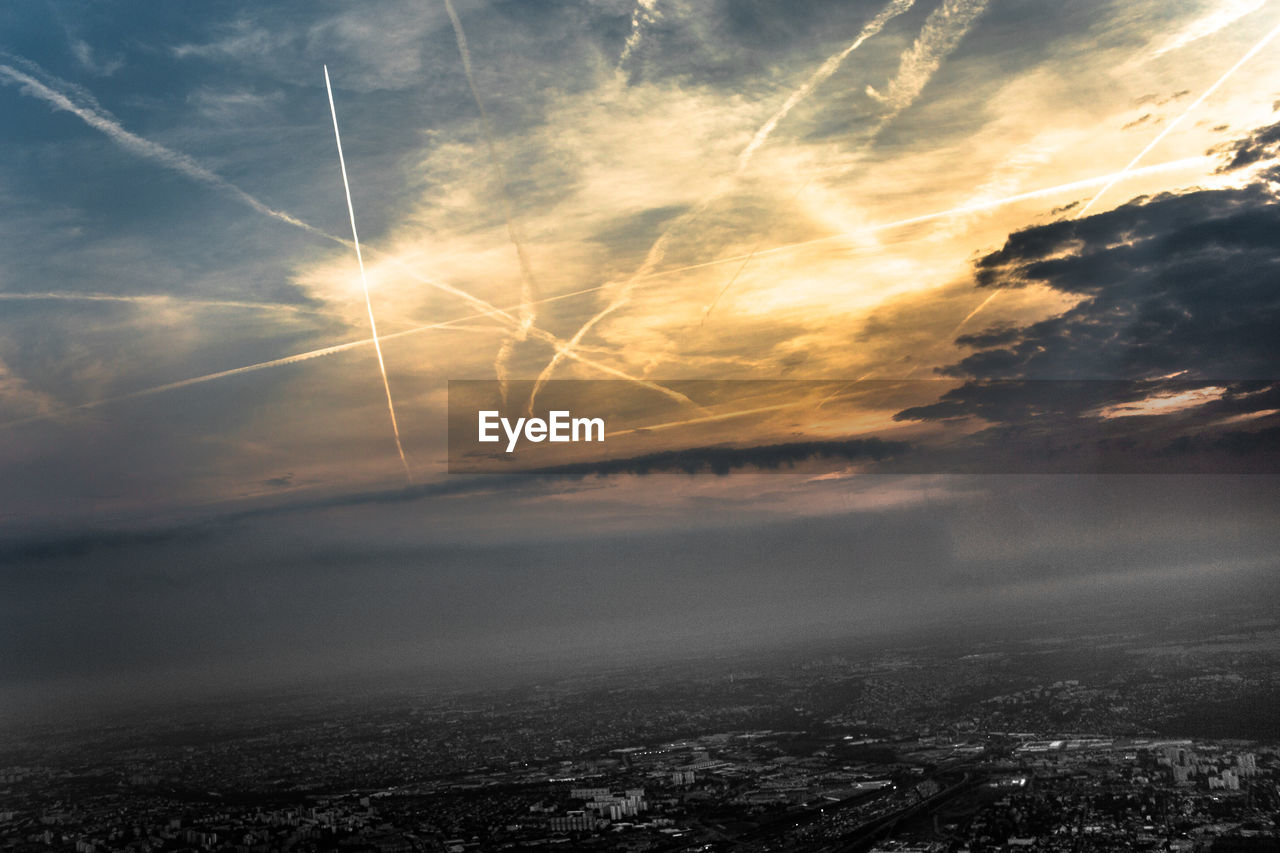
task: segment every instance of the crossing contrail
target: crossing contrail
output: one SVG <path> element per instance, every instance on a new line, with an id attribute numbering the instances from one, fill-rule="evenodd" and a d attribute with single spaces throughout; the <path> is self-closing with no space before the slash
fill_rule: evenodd
<path id="1" fill-rule="evenodd" d="M 723 264 L 747 261 L 764 256 L 786 252 L 813 245 L 847 239 L 851 236 L 878 232 L 965 214 L 985 211 L 1020 202 L 1053 196 L 1127 178 L 1183 170 L 1216 162 L 1211 156 L 1203 155 L 1130 170 L 1126 172 L 1099 176 L 995 199 L 991 199 L 934 212 L 868 226 L 827 236 L 686 266 L 658 271 L 649 270 L 643 275 L 636 274 L 630 281 L 636 282 Z M 544 369 L 534 390 L 534 395 L 549 376 L 549 371 Z M 568 347 L 574 346 L 582 338 L 580 333 L 568 342 Z M 612 303 L 601 313 L 606 314 L 620 306 Z"/>
<path id="2" fill-rule="evenodd" d="M 49 75 L 33 63 L 16 58 L 25 71 L 0 62 L 0 81 L 18 85 L 21 92 L 44 101 L 57 109 L 69 112 L 110 138 L 126 150 L 235 198 L 260 213 L 347 248 L 354 248 L 351 241 L 330 234 L 286 212 L 271 207 L 186 155 L 139 136 L 124 128 L 116 117 L 104 109 L 84 90 Z M 451 285 L 421 276 L 415 276 L 421 281 L 479 307 L 490 304 Z M 34 73 L 39 73 L 76 96 L 79 100 L 35 77 Z M 508 322 L 517 322 L 511 315 L 505 315 Z M 397 259 L 391 257 L 391 262 L 404 267 Z"/>
<path id="3" fill-rule="evenodd" d="M 160 394 L 206 383 L 274 368 L 288 366 L 373 345 L 372 337 L 310 350 L 270 360 L 237 367 L 150 387 L 1 423 L 1 429 L 49 419 L 77 411 L 94 409 L 116 403 Z M 464 324 L 472 320 L 490 318 L 493 312 L 482 311 L 450 320 L 421 325 L 378 336 L 381 342 L 438 330 L 481 332 L 502 331 L 500 326 L 469 326 Z M 576 353 L 576 358 L 589 367 L 618 379 L 633 382 L 660 393 L 664 393 L 683 403 L 691 402 L 688 398 L 656 384 L 629 375 L 617 369 L 594 361 Z M 541 299 L 542 304 L 576 297 L 600 290 L 604 286 L 597 286 Z M 518 309 L 517 304 L 508 308 L 494 310 L 507 311 Z"/>
<path id="4" fill-rule="evenodd" d="M 649 276 L 664 258 L 673 234 L 680 228 L 700 216 L 726 189 L 722 187 L 715 190 L 691 210 L 681 215 L 667 225 L 647 253 L 640 267 L 622 283 L 619 290 L 606 306 L 586 321 L 574 334 L 563 351 L 558 350 L 536 379 L 529 402 L 530 409 L 541 388 L 550 378 L 563 359 L 569 356 L 587 334 L 599 323 L 628 302 L 637 282 Z M 748 167 L 753 156 L 792 109 L 835 73 L 846 58 L 864 42 L 879 32 L 893 18 L 912 7 L 914 0 L 893 0 L 866 24 L 855 39 L 841 51 L 829 57 L 784 103 L 756 132 L 740 153 L 735 171 L 724 183 L 728 184 L 739 178 Z"/>
<path id="5" fill-rule="evenodd" d="M 1075 218 L 1083 217 L 1090 208 L 1126 174 L 1166 137 L 1191 113 L 1196 109 L 1244 65 L 1280 34 L 1280 25 L 1277 25 L 1252 47 L 1233 65 L 1227 70 L 1180 114 L 1157 134 L 1116 176 L 1112 181 L 1101 188 L 1078 212 Z"/>
<path id="6" fill-rule="evenodd" d="M 365 338 L 164 384 L 47 413 L 1 423 L 0 429 L 51 418 L 74 411 L 95 408 L 263 370 L 295 364 L 372 345 L 372 338 Z M 996 200 L 961 206 L 905 219 L 868 226 L 861 231 L 880 231 L 957 215 L 991 209 L 998 206 L 1072 191 L 1104 183 L 1112 178 L 1111 174 L 1032 191 Z M 415 335 L 429 331 L 449 329 L 475 331 L 489 331 L 500 327 L 469 327 L 461 325 L 473 320 L 506 316 L 519 306 L 500 308 L 484 304 L 488 307 L 469 315 L 381 335 L 382 341 Z M 655 279 L 684 272 L 739 262 L 751 257 L 786 252 L 834 240 L 849 239 L 849 232 L 775 247 L 754 254 L 742 254 L 654 272 L 647 277 Z M 1214 159 L 1205 155 L 1130 170 L 1128 178 L 1213 164 Z M 585 365 L 617 378 L 645 384 L 645 380 L 632 377 L 575 353 L 572 357 L 581 359 Z M 538 300 L 543 304 L 590 294 L 605 289 L 609 285 L 599 285 Z M 957 331 L 984 307 L 980 306 L 966 317 Z M 666 394 L 668 389 L 651 386 L 653 390 Z"/>
<path id="7" fill-rule="evenodd" d="M 47 419 L 77 411 L 94 409 L 120 402 L 147 397 L 198 385 L 273 368 L 291 365 L 330 355 L 344 352 L 373 344 L 371 337 L 243 366 L 210 373 L 67 407 L 54 411 L 5 422 L 0 425 L 1 429 Z M 462 320 L 453 320 L 413 328 L 380 336 L 382 341 L 435 329 L 475 330 L 461 325 Z"/>
<path id="8" fill-rule="evenodd" d="M 508 337 L 501 346 L 495 360 L 495 372 L 505 394 L 509 359 L 516 342 L 525 340 L 536 319 L 537 283 L 529 257 L 514 220 L 512 200 L 504 169 L 498 154 L 490 121 L 475 80 L 469 47 L 462 23 L 451 0 L 442 0 L 452 25 L 466 80 L 479 115 L 482 134 L 499 186 L 501 207 L 509 239 L 515 250 L 521 273 L 521 301 L 518 324 L 513 335 Z"/>
<path id="9" fill-rule="evenodd" d="M 326 64 L 323 69 L 335 136 L 347 205 L 349 213 L 352 235 L 370 327 L 371 338 L 385 392 L 391 425 L 397 450 L 408 482 L 412 483 L 412 474 L 403 449 L 388 377 L 379 340 L 371 298 L 357 232 L 353 205 L 341 142 L 339 129 L 329 76 Z"/>
<path id="10" fill-rule="evenodd" d="M 868 85 L 866 93 L 891 108 L 874 125 L 865 144 L 869 144 L 899 115 L 914 102 L 937 70 L 946 56 L 954 50 L 987 6 L 987 0 L 946 0 L 927 17 L 920 34 L 900 58 L 898 70 L 882 95 Z M 736 282 L 765 240 L 763 236 L 704 311 L 700 324 L 704 324 L 721 299 Z M 901 4 L 890 4 L 868 27 L 878 24 L 875 31 L 892 17 L 910 8 L 911 2 L 900 0 Z M 796 198 L 810 184 L 812 177 L 795 194 Z M 848 50 L 858 46 L 862 36 Z"/>
<path id="11" fill-rule="evenodd" d="M 890 111 L 877 122 L 871 133 L 872 140 L 895 118 L 915 100 L 948 54 L 953 51 L 988 5 L 988 0 L 946 0 L 928 16 L 919 36 L 901 57 L 898 71 L 883 96 L 868 88 L 868 93 L 889 105 Z M 847 56 L 867 39 L 879 32 L 888 21 L 911 8 L 913 0 L 893 0 L 865 26 L 856 39 L 842 51 L 830 57 L 819 68 L 758 131 L 741 153 L 734 177 L 741 175 L 749 165 L 751 158 L 790 110 L 833 74 Z M 702 213 L 710 203 L 710 197 L 693 210 L 672 222 L 654 244 L 641 269 L 626 282 L 612 301 L 579 329 L 569 343 L 572 348 L 593 327 L 628 301 L 637 279 L 645 277 L 664 256 L 673 231 Z M 703 322 L 724 294 L 735 282 L 757 252 L 753 249 L 704 313 Z M 534 396 L 558 365 L 559 359 L 554 357 L 539 376 L 534 388 Z"/>
<path id="12" fill-rule="evenodd" d="M 328 233 L 286 212 L 271 207 L 200 164 L 190 157 L 128 131 L 87 92 L 79 87 L 53 77 L 28 60 L 0 53 L 27 71 L 0 62 L 0 81 L 18 85 L 21 92 L 44 101 L 57 109 L 69 112 L 110 138 L 124 149 L 233 197 L 258 212 L 349 249 L 353 248 L 352 241 Z M 499 309 L 490 303 L 460 288 L 417 272 L 395 256 L 381 252 L 374 247 L 368 247 L 369 255 L 381 257 L 413 279 L 457 298 L 489 317 L 515 327 L 521 322 L 507 309 Z M 661 388 L 656 384 L 579 356 L 571 350 L 562 354 L 604 374 L 637 383 L 649 389 Z M 558 338 L 534 325 L 527 331 L 561 352 L 564 344 Z M 38 74 L 54 81 L 55 85 L 74 94 L 75 98 L 32 75 Z M 693 402 L 664 388 L 661 392 L 687 403 Z"/>
<path id="13" fill-rule="evenodd" d="M 284 211 L 273 208 L 200 164 L 191 157 L 139 136 L 125 129 L 114 116 L 100 107 L 92 98 L 77 87 L 65 84 L 66 88 L 79 96 L 79 103 L 66 93 L 55 89 L 28 73 L 0 62 L 0 80 L 18 84 L 22 92 L 44 101 L 54 107 L 71 113 L 109 137 L 124 149 L 229 195 L 258 212 L 349 249 L 354 248 L 351 241 L 328 233 Z M 519 322 L 513 316 L 500 312 L 487 302 L 449 284 L 417 274 L 392 256 L 389 261 L 420 281 L 459 298 L 478 308 L 495 312 L 494 316 L 512 324 Z M 20 64 L 33 70 L 39 67 L 24 60 Z M 371 254 L 382 254 L 371 248 Z M 65 81 L 56 81 L 61 87 Z"/>

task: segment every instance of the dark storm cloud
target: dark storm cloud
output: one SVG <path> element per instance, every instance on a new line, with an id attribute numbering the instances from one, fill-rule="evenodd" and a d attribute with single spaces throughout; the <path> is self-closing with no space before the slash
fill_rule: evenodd
<path id="1" fill-rule="evenodd" d="M 976 261 L 975 278 L 978 288 L 1019 288 L 1037 284 L 1081 301 L 1061 314 L 1022 326 L 1001 324 L 956 338 L 956 344 L 974 351 L 938 373 L 967 380 L 932 403 L 899 411 L 897 420 L 945 422 L 977 417 L 994 425 L 963 443 L 967 453 L 1045 459 L 1055 455 L 1094 460 L 1105 466 L 1127 458 L 1128 463 L 1181 465 L 1198 456 L 1203 464 L 1256 465 L 1258 470 L 1274 470 L 1277 454 L 1275 412 L 1280 406 L 1280 268 L 1280 199 L 1271 185 L 1260 180 L 1242 188 L 1203 190 L 1136 199 L 1109 212 L 1037 226 L 1011 234 L 1003 246 Z M 1232 170 L 1273 157 L 1280 142 L 1280 124 L 1259 129 L 1228 148 L 1235 156 L 1222 168 Z M 1189 402 L 1160 409 L 1143 404 L 1154 399 L 1175 399 L 1180 395 Z"/>
<path id="2" fill-rule="evenodd" d="M 1270 188 L 1256 183 L 1243 189 L 1203 190 L 1136 200 L 1112 211 L 1079 220 L 1059 221 L 1012 234 L 1002 249 L 982 257 L 975 266 L 978 287 L 1013 288 L 1036 283 L 1085 300 L 1061 315 L 1023 328 L 1017 342 L 1005 350 L 1013 360 L 984 367 L 980 361 L 965 360 L 947 370 L 948 375 L 996 378 L 1090 376 L 1132 376 L 1185 368 L 1201 376 L 1245 377 L 1261 368 L 1264 378 L 1275 365 L 1274 336 L 1263 333 L 1272 325 L 1280 298 L 1275 287 L 1278 278 L 1280 205 Z M 989 349 L 975 355 L 988 358 Z"/>
<path id="3" fill-rule="evenodd" d="M 1107 213 L 1035 227 L 1011 235 L 1003 247 L 976 262 L 978 287 L 1013 288 L 1039 284 L 1083 301 L 1062 314 L 1013 330 L 1005 325 L 956 339 L 977 351 L 941 371 L 944 375 L 980 379 L 1071 378 L 1149 379 L 1180 372 L 1184 378 L 1227 379 L 1272 379 L 1280 365 L 1280 246 L 1280 201 L 1268 185 L 1255 184 L 1239 189 L 1205 190 L 1138 199 Z"/>

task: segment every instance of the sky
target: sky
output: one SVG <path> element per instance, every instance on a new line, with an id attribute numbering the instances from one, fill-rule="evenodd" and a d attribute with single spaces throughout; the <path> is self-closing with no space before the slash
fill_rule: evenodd
<path id="1" fill-rule="evenodd" d="M 46 2 L 0 8 L 0 573 L 0 690 L 170 688 L 356 672 L 618 660 L 963 620 L 1021 608 L 1266 590 L 1277 546 L 1280 327 L 1280 7 L 1266 0 L 805 0 L 470 0 L 169 4 Z M 552 460 L 568 477 L 450 473 L 448 381 L 490 380 L 499 391 L 553 395 L 561 380 L 593 380 L 629 412 L 609 455 Z M 694 380 L 721 383 L 711 400 L 678 391 Z M 334 113 L 341 128 L 350 212 L 334 137 Z"/>

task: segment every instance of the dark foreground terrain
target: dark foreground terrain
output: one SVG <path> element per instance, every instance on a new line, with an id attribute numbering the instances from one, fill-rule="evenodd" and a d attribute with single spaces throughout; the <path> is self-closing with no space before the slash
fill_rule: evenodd
<path id="1" fill-rule="evenodd" d="M 1280 850 L 1280 622 L 1241 611 L 1126 622 L 1123 629 L 1069 623 L 880 642 L 835 642 L 789 650 L 567 675 L 506 689 L 449 691 L 361 686 L 336 693 L 300 692 L 95 716 L 19 720 L 7 728 L 0 760 L 0 851 L 313 851 L 648 850 L 983 851 L 1010 850 Z"/>

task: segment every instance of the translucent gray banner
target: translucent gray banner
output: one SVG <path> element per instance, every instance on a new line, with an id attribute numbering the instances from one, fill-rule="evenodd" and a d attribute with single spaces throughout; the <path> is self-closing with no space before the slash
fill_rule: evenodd
<path id="1" fill-rule="evenodd" d="M 1280 381 L 1155 379 L 1151 380 L 1016 380 L 973 382 L 953 380 L 681 380 L 673 381 L 555 380 L 538 387 L 531 381 L 456 380 L 449 383 L 449 472 L 570 475 L 726 474 L 736 470 L 895 473 L 1280 473 Z"/>

